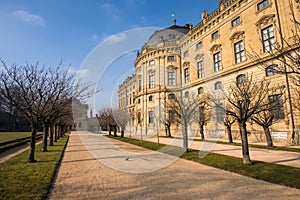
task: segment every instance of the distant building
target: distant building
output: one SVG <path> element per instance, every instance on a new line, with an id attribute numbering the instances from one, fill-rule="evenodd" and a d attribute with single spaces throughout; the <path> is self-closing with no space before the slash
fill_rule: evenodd
<path id="1" fill-rule="evenodd" d="M 81 103 L 78 99 L 74 99 L 72 103 L 73 119 L 74 120 L 73 127 L 74 130 L 88 130 L 88 118 L 87 114 L 88 110 L 88 105 L 84 104 Z"/>

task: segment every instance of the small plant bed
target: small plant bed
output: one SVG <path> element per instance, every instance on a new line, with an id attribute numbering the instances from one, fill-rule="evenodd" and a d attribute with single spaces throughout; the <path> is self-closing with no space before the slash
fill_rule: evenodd
<path id="1" fill-rule="evenodd" d="M 239 174 L 257 179 L 263 180 L 268 182 L 287 186 L 295 188 L 300 189 L 300 169 L 298 168 L 256 161 L 254 161 L 253 165 L 244 165 L 242 162 L 242 158 L 238 158 L 214 153 L 201 152 L 197 150 L 191 150 L 188 152 L 183 154 L 179 157 L 181 158 L 216 168 L 232 172 Z M 162 144 L 157 145 L 157 143 L 145 141 L 141 141 L 136 139 L 130 138 L 122 138 L 118 137 L 108 136 L 110 138 L 129 143 L 152 150 L 159 151 L 166 145 Z M 177 154 L 184 151 L 181 147 L 170 146 L 167 151 L 162 152 L 172 155 L 179 155 L 181 154 Z M 201 158 L 199 155 L 208 153 L 205 157 Z"/>
<path id="2" fill-rule="evenodd" d="M 0 135 L 0 153 L 1 153 L 10 149 L 13 148 L 29 143 L 31 139 L 31 133 L 27 132 L 1 132 Z M 38 133 L 36 137 L 37 140 L 42 139 L 42 133 Z M 29 136 L 26 136 L 27 135 Z M 24 137 L 25 136 L 27 137 Z"/>
<path id="3" fill-rule="evenodd" d="M 36 146 L 36 150 L 35 157 L 37 161 L 36 163 L 27 163 L 28 150 L 20 154 L 5 162 L 0 164 L 0 199 L 46 199 L 49 190 L 56 172 L 56 170 L 61 159 L 68 140 L 68 136 L 64 136 L 53 145 L 48 147 L 48 152 L 40 152 L 41 144 Z"/>

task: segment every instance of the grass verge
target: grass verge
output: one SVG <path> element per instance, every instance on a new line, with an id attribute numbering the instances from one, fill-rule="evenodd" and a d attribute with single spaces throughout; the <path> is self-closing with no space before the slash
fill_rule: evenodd
<path id="1" fill-rule="evenodd" d="M 31 139 L 31 133 L 27 132 L 10 132 L 12 133 L 6 132 L 0 132 L 0 153 L 1 153 L 10 149 L 16 147 L 29 143 Z M 36 137 L 36 141 L 37 140 L 41 139 L 43 135 L 42 133 L 38 133 Z M 27 135 L 30 135 L 26 137 L 23 137 Z M 6 137 L 6 139 L 3 138 Z"/>
<path id="2" fill-rule="evenodd" d="M 205 157 L 201 158 L 199 155 L 207 152 L 201 152 L 197 150 L 191 150 L 190 152 L 184 153 L 179 157 L 216 168 L 232 172 L 239 174 L 257 179 L 263 180 L 268 182 L 287 186 L 295 188 L 300 189 L 300 169 L 298 168 L 257 161 L 254 161 L 254 164 L 250 166 L 242 164 L 242 158 L 238 158 L 214 153 L 208 153 Z M 160 144 L 146 141 L 141 141 L 136 139 L 130 138 L 122 138 L 118 137 L 108 136 L 110 138 L 133 144 L 139 146 L 152 150 L 158 151 L 166 145 Z M 167 150 L 163 152 L 172 155 L 178 155 L 179 152 L 183 152 L 183 148 L 173 146 Z"/>
<path id="3" fill-rule="evenodd" d="M 41 144 L 36 146 L 36 160 L 39 162 L 33 163 L 27 163 L 28 150 L 20 154 L 5 162 L 0 164 L 0 199 L 45 199 L 49 190 L 59 163 L 62 158 L 64 150 L 66 146 L 68 140 L 68 136 L 63 137 L 53 146 L 48 147 L 48 152 L 40 152 Z"/>
<path id="4" fill-rule="evenodd" d="M 300 152 L 300 148 L 296 148 L 283 146 L 277 146 L 269 147 L 265 145 L 255 144 L 249 144 L 248 143 L 249 147 L 256 148 L 264 149 L 275 150 L 283 151 L 296 152 Z M 197 138 L 193 140 L 195 141 L 206 142 L 210 142 L 220 144 L 230 145 L 237 146 L 242 146 L 242 144 L 240 143 L 235 143 L 237 142 L 231 143 L 223 141 L 217 141 L 207 140 L 197 139 Z M 165 138 L 169 138 L 182 139 L 179 137 L 177 137 L 159 136 Z"/>

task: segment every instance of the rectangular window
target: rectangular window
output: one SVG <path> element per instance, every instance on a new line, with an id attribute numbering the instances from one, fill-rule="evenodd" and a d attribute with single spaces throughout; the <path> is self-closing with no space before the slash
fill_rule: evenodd
<path id="1" fill-rule="evenodd" d="M 235 63 L 239 63 L 245 60 L 245 55 L 243 41 L 240 41 L 234 44 L 235 58 Z"/>
<path id="2" fill-rule="evenodd" d="M 175 99 L 175 94 L 171 93 L 172 94 L 168 94 L 168 99 Z"/>
<path id="3" fill-rule="evenodd" d="M 200 78 L 204 76 L 203 61 L 201 61 L 197 63 L 198 78 Z"/>
<path id="4" fill-rule="evenodd" d="M 239 23 L 240 25 L 241 20 L 240 22 L 240 17 L 238 17 L 234 19 L 231 23 L 232 27 L 234 27 L 238 25 Z"/>
<path id="5" fill-rule="evenodd" d="M 274 119 L 284 119 L 285 117 L 284 108 L 283 104 L 282 95 L 280 94 L 275 95 L 269 96 L 270 110 L 273 115 L 274 115 Z"/>
<path id="6" fill-rule="evenodd" d="M 168 72 L 168 86 L 175 86 L 176 85 L 175 80 L 175 72 Z"/>
<path id="7" fill-rule="evenodd" d="M 214 59 L 214 71 L 216 72 L 221 70 L 221 59 L 220 52 L 219 52 L 217 53 L 216 53 L 213 55 Z"/>
<path id="8" fill-rule="evenodd" d="M 184 69 L 184 79 L 185 81 L 183 82 L 188 83 L 189 81 L 189 68 L 185 68 L 187 69 Z"/>
<path id="9" fill-rule="evenodd" d="M 262 35 L 262 39 L 264 52 L 267 52 L 276 48 L 276 45 L 275 38 L 273 25 L 270 26 L 266 28 L 261 31 Z"/>
<path id="10" fill-rule="evenodd" d="M 173 56 L 168 56 L 168 61 L 171 62 L 169 61 L 174 61 L 175 59 L 175 57 Z"/>
<path id="11" fill-rule="evenodd" d="M 212 34 L 212 39 L 215 39 L 219 37 L 219 32 L 217 31 Z"/>
<path id="12" fill-rule="evenodd" d="M 150 75 L 149 78 L 149 88 L 154 88 L 154 75 Z"/>
<path id="13" fill-rule="evenodd" d="M 149 61 L 149 65 L 151 66 L 155 64 L 154 60 L 150 60 L 152 61 Z"/>
<path id="14" fill-rule="evenodd" d="M 175 123 L 175 114 L 174 110 L 170 110 L 168 111 L 169 123 L 173 124 L 171 123 Z"/>
<path id="15" fill-rule="evenodd" d="M 267 6 L 269 5 L 269 0 L 263 0 L 263 1 L 257 4 L 257 7 L 258 11 L 262 10 L 263 9 Z"/>
<path id="16" fill-rule="evenodd" d="M 140 93 L 142 89 L 142 81 L 140 79 L 138 82 L 138 89 Z"/>
<path id="17" fill-rule="evenodd" d="M 149 111 L 149 124 L 153 124 L 154 122 L 154 111 Z"/>
<path id="18" fill-rule="evenodd" d="M 185 51 L 183 55 L 184 57 L 188 57 L 189 56 L 189 52 L 187 51 Z"/>
<path id="19" fill-rule="evenodd" d="M 224 118 L 225 114 L 223 107 L 223 104 L 217 104 L 216 111 L 216 120 L 218 123 L 222 123 L 224 122 Z"/>
<path id="20" fill-rule="evenodd" d="M 196 49 L 201 49 L 203 45 L 202 42 L 200 42 L 196 44 Z"/>

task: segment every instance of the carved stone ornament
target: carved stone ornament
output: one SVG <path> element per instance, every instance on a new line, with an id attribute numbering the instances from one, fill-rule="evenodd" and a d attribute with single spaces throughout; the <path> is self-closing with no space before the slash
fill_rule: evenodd
<path id="1" fill-rule="evenodd" d="M 190 64 L 190 62 L 184 62 L 183 65 L 183 67 L 188 67 Z"/>
<path id="2" fill-rule="evenodd" d="M 230 38 L 231 41 L 242 39 L 244 37 L 244 33 L 246 32 L 242 31 L 237 31 L 235 32 L 234 32 Z"/>
<path id="3" fill-rule="evenodd" d="M 197 54 L 195 57 L 195 59 L 196 61 L 201 60 L 204 58 L 204 54 Z"/>
<path id="4" fill-rule="evenodd" d="M 217 51 L 221 50 L 221 44 L 214 44 L 210 49 L 211 52 Z"/>
<path id="5" fill-rule="evenodd" d="M 265 15 L 259 19 L 256 23 L 256 26 L 261 26 L 269 24 L 274 22 L 274 20 L 275 14 L 271 14 L 269 15 Z"/>
<path id="6" fill-rule="evenodd" d="M 148 69 L 148 74 L 154 74 L 155 72 L 155 70 L 154 69 L 150 69 L 149 71 Z"/>
<path id="7" fill-rule="evenodd" d="M 177 67 L 173 65 L 170 65 L 166 68 L 169 70 L 176 70 L 177 68 Z"/>

